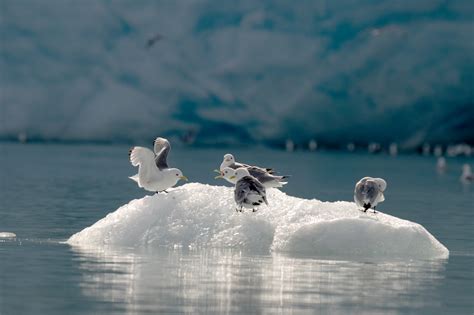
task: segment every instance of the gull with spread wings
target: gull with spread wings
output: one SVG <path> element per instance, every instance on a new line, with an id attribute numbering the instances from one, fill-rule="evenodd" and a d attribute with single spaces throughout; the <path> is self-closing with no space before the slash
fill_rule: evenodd
<path id="1" fill-rule="evenodd" d="M 131 148 L 129 152 L 130 161 L 133 166 L 138 166 L 138 173 L 129 178 L 137 182 L 138 186 L 146 190 L 156 192 L 167 192 L 166 189 L 174 186 L 180 179 L 187 180 L 180 169 L 176 168 L 169 168 L 167 161 L 167 157 L 171 149 L 171 146 L 168 140 L 164 138 L 159 137 L 154 140 L 154 151 L 144 147 L 136 146 Z"/>

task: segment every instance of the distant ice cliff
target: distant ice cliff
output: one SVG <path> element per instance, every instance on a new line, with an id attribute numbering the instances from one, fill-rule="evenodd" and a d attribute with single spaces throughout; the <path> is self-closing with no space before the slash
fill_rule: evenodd
<path id="1" fill-rule="evenodd" d="M 427 141 L 451 142 L 474 141 L 474 107 L 472 93 L 474 66 L 472 35 L 474 8 L 469 0 L 396 2 L 390 1 L 307 1 L 299 2 L 265 1 L 181 1 L 159 2 L 127 1 L 2 1 L 0 9 L 0 139 L 22 136 L 41 140 L 148 141 L 157 135 L 190 137 L 198 143 L 281 143 L 290 137 L 297 143 L 311 139 L 337 144 L 357 141 L 398 142 L 403 147 L 412 147 Z M 147 50 L 145 42 L 158 33 L 163 38 Z"/>

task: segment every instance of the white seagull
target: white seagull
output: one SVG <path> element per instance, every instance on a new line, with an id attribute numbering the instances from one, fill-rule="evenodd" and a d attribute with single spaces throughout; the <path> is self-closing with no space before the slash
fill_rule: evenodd
<path id="1" fill-rule="evenodd" d="M 289 177 L 287 176 L 279 176 L 271 174 L 259 168 L 253 167 L 251 166 L 246 168 L 250 175 L 254 177 L 266 188 L 280 188 L 284 185 L 288 183 L 285 180 Z M 237 181 L 235 175 L 236 171 L 228 166 L 221 171 L 220 175 L 216 176 L 215 179 L 222 178 L 226 180 L 230 183 L 235 185 Z"/>
<path id="2" fill-rule="evenodd" d="M 440 172 L 444 172 L 446 170 L 447 166 L 446 159 L 443 157 L 438 157 L 436 167 L 439 173 Z"/>
<path id="3" fill-rule="evenodd" d="M 137 182 L 138 186 L 152 192 L 167 192 L 166 189 L 174 186 L 180 179 L 187 180 L 187 179 L 178 168 L 169 168 L 167 162 L 167 157 L 171 147 L 169 141 L 163 138 L 159 137 L 154 140 L 154 152 L 147 148 L 137 146 L 130 149 L 129 153 L 131 165 L 139 167 L 138 174 L 130 177 L 129 178 Z"/>
<path id="4" fill-rule="evenodd" d="M 233 155 L 228 153 L 224 155 L 223 160 L 220 166 L 219 170 L 214 170 L 219 173 L 223 171 L 226 167 L 229 167 L 233 169 L 237 169 L 243 167 L 247 168 L 251 167 L 250 165 L 241 163 L 235 161 L 235 159 Z M 258 169 L 263 171 L 268 172 L 272 175 L 273 171 L 271 168 L 263 168 L 255 166 L 251 166 L 255 169 Z"/>
<path id="5" fill-rule="evenodd" d="M 365 212 L 370 208 L 374 209 L 374 213 L 376 212 L 375 209 L 378 203 L 383 202 L 385 199 L 383 193 L 387 187 L 386 181 L 381 178 L 364 177 L 355 185 L 354 196 L 355 203 L 360 207 L 363 207 Z"/>
<path id="6" fill-rule="evenodd" d="M 265 188 L 255 177 L 251 176 L 246 168 L 240 168 L 235 171 L 235 175 L 231 176 L 231 179 L 235 178 L 237 181 L 235 186 L 234 195 L 234 199 L 238 207 L 235 211 L 243 212 L 243 207 L 251 209 L 255 212 L 257 207 L 264 203 L 268 205 Z"/>
<path id="7" fill-rule="evenodd" d="M 462 173 L 460 178 L 462 182 L 468 183 L 472 181 L 474 181 L 474 174 L 472 173 L 471 166 L 468 164 L 464 164 L 462 168 Z"/>

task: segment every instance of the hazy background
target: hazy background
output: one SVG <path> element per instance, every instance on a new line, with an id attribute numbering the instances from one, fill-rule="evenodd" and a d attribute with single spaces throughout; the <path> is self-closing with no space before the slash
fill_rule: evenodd
<path id="1" fill-rule="evenodd" d="M 235 144 L 256 144 L 279 145 L 289 138 L 297 143 L 305 143 L 312 138 L 329 145 L 338 145 L 353 141 L 363 143 L 374 141 L 385 143 L 396 141 L 403 147 L 413 148 L 425 142 L 439 143 L 474 142 L 474 39 L 474 6 L 472 0 L 455 1 L 139 1 L 0 0 L 0 139 L 17 139 L 19 134 L 34 140 L 121 142 L 147 142 L 159 135 L 177 139 L 183 137 L 200 145 Z M 159 33 L 163 38 L 150 48 L 145 47 L 147 40 Z"/>

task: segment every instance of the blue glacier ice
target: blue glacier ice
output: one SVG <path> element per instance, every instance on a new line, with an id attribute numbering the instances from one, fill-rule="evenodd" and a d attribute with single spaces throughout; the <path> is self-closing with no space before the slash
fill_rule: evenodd
<path id="1" fill-rule="evenodd" d="M 426 142 L 474 141 L 474 107 L 472 93 L 474 66 L 474 50 L 472 42 L 473 8 L 471 1 L 343 1 L 168 1 L 2 1 L 0 13 L 1 40 L 0 51 L 0 138 L 14 138 L 23 133 L 34 139 L 75 141 L 141 141 L 152 139 L 158 134 L 170 137 L 189 132 L 196 135 L 199 144 L 232 143 L 283 143 L 288 137 L 298 143 L 316 139 L 322 143 L 377 142 L 399 142 L 402 148 L 416 146 Z M 164 37 L 148 50 L 145 46 L 146 40 L 159 33 Z"/>

